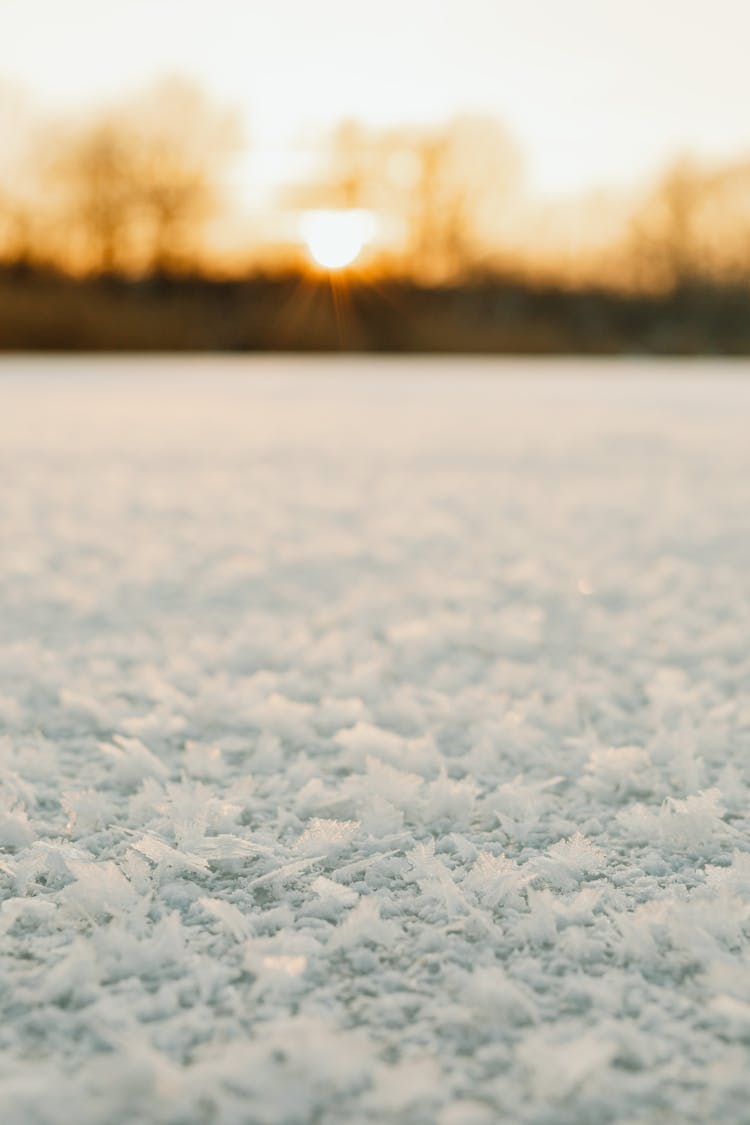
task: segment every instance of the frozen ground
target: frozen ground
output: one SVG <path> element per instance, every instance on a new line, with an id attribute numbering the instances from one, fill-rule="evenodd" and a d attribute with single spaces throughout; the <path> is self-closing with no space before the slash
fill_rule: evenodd
<path id="1" fill-rule="evenodd" d="M 744 367 L 619 365 L 339 361 L 9 361 L 0 365 L 0 779 L 0 1118 L 4 1125 L 255 1125 L 399 1122 L 434 1125 L 750 1122 L 750 370 Z"/>

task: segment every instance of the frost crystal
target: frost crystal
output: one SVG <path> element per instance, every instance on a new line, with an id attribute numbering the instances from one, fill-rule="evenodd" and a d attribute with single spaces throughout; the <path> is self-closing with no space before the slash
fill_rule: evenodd
<path id="1" fill-rule="evenodd" d="M 421 361 L 289 360 L 117 360 L 5 360 L 0 375 L 0 1004 L 0 1125 L 637 1125 L 743 1125 L 750 1120 L 750 441 L 750 379 L 712 364 L 709 377 L 662 376 L 641 363 L 543 365 L 468 361 Z"/>

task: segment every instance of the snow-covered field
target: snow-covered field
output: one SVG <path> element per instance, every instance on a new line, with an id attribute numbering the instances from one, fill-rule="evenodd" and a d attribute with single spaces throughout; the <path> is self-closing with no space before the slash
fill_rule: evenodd
<path id="1" fill-rule="evenodd" d="M 741 365 L 479 361 L 5 359 L 0 366 L 0 1119 L 4 1125 L 255 1125 L 396 1122 L 448 1125 L 750 1122 L 750 368 Z"/>

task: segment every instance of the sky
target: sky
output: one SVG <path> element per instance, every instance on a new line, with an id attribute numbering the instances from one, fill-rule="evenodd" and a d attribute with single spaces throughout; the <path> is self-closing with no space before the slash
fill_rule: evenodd
<path id="1" fill-rule="evenodd" d="M 349 116 L 377 125 L 436 121 L 464 111 L 488 112 L 502 118 L 525 150 L 529 187 L 539 195 L 550 196 L 639 181 L 675 154 L 687 151 L 713 158 L 750 150 L 750 67 L 746 64 L 750 31 L 750 0 L 377 0 L 376 4 L 339 0 L 0 0 L 0 76 L 26 87 L 43 109 L 83 105 L 112 98 L 171 73 L 198 79 L 210 93 L 242 110 L 252 151 L 269 165 L 303 137 Z"/>

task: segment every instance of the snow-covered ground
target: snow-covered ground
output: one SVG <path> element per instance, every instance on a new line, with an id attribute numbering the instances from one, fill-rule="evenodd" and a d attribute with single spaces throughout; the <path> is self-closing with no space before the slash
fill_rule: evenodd
<path id="1" fill-rule="evenodd" d="M 0 1119 L 4 1125 L 253 1125 L 400 1122 L 446 1125 L 750 1122 L 750 367 L 725 365 L 335 360 L 4 360 L 0 366 Z"/>

